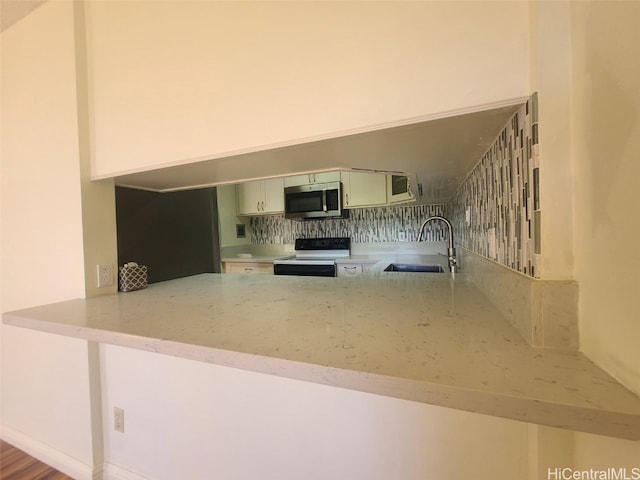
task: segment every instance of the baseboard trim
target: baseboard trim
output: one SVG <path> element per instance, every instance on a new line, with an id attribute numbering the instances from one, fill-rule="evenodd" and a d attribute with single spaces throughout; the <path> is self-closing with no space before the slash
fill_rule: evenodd
<path id="1" fill-rule="evenodd" d="M 50 446 L 32 438 L 8 426 L 2 425 L 0 428 L 2 439 L 40 461 L 73 478 L 77 480 L 101 480 L 103 472 L 101 467 L 97 469 L 78 460 Z"/>
<path id="2" fill-rule="evenodd" d="M 147 478 L 118 466 L 110 463 L 105 463 L 104 467 L 103 480 L 151 480 Z"/>

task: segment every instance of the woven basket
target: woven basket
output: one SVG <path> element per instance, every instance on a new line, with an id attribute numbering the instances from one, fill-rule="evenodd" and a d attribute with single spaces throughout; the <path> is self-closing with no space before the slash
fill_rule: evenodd
<path id="1" fill-rule="evenodd" d="M 140 265 L 134 266 L 128 266 L 126 265 L 119 268 L 119 287 L 120 291 L 125 292 L 147 288 L 147 266 Z"/>

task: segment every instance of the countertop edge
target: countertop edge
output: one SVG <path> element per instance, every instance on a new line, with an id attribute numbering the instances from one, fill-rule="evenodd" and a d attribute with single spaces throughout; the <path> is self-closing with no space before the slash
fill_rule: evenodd
<path id="1" fill-rule="evenodd" d="M 238 369 L 368 393 L 503 418 L 632 440 L 640 440 L 640 416 L 598 408 L 589 408 L 506 394 L 498 392 L 493 393 L 460 386 L 449 385 L 327 366 L 185 343 L 169 340 L 56 323 L 29 318 L 12 312 L 3 313 L 3 324 L 107 344 L 151 352 Z"/>
<path id="2" fill-rule="evenodd" d="M 279 255 L 275 256 L 262 256 L 240 257 L 237 256 L 233 257 L 225 257 L 221 259 L 221 263 L 272 263 L 276 260 L 289 257 L 286 255 Z"/>

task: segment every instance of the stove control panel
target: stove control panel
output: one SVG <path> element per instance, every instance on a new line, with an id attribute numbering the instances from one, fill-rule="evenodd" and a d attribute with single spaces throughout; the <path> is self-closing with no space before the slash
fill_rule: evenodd
<path id="1" fill-rule="evenodd" d="M 299 238 L 295 240 L 295 251 L 306 250 L 350 250 L 350 237 L 329 237 L 327 238 L 317 238 L 305 239 Z"/>

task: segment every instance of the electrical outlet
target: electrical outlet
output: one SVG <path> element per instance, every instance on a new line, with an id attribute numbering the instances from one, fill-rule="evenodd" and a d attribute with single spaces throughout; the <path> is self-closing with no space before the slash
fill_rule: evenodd
<path id="1" fill-rule="evenodd" d="M 406 240 L 406 235 L 405 231 L 398 231 L 398 241 L 402 241 L 401 242 Z"/>
<path id="2" fill-rule="evenodd" d="M 112 286 L 114 283 L 114 269 L 112 264 L 106 264 L 102 265 L 97 265 L 97 288 Z"/>
<path id="3" fill-rule="evenodd" d="M 118 407 L 114 407 L 114 429 L 119 432 L 124 433 L 124 410 Z"/>

